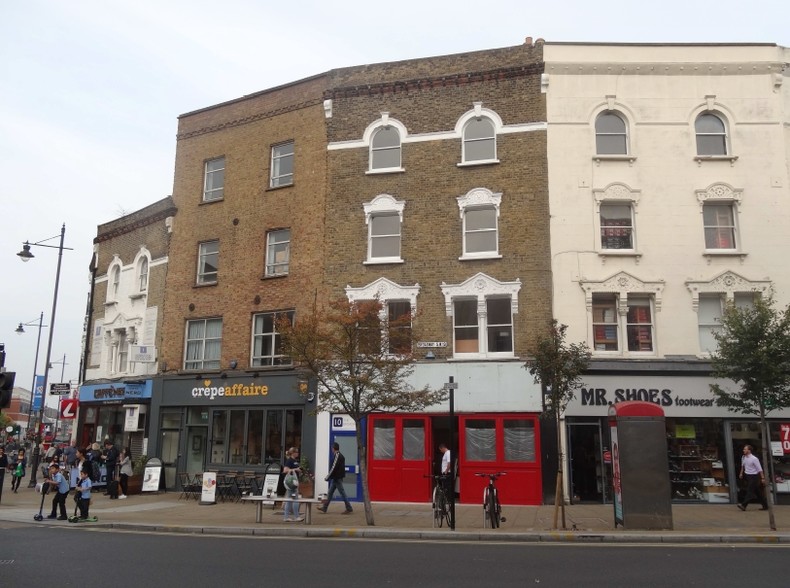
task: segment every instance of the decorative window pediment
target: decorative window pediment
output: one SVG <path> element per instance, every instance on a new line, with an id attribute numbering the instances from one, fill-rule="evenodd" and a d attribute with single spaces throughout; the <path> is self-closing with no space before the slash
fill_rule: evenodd
<path id="1" fill-rule="evenodd" d="M 702 212 L 702 207 L 707 203 L 724 202 L 734 202 L 739 209 L 742 201 L 742 189 L 737 189 L 725 183 L 714 183 L 705 189 L 695 191 Z"/>
<path id="2" fill-rule="evenodd" d="M 593 293 L 614 293 L 619 295 L 620 312 L 624 314 L 627 310 L 627 300 L 629 294 L 643 295 L 648 294 L 654 296 L 655 310 L 660 312 L 663 292 L 665 284 L 663 280 L 655 281 L 643 281 L 626 272 L 622 271 L 602 281 L 596 281 L 584 279 L 580 282 L 580 286 L 584 290 L 587 310 L 591 313 L 593 305 Z"/>
<path id="3" fill-rule="evenodd" d="M 754 292 L 758 292 L 762 294 L 767 294 L 771 288 L 772 284 L 767 280 L 749 280 L 732 271 L 726 270 L 708 281 L 695 281 L 689 280 L 685 282 L 687 287 L 692 295 L 692 306 L 694 311 L 697 312 L 699 307 L 699 298 L 701 294 L 724 294 L 729 302 L 733 301 L 736 293 Z"/>
<path id="4" fill-rule="evenodd" d="M 377 299 L 383 302 L 390 300 L 410 300 L 412 309 L 416 309 L 416 302 L 420 287 L 418 283 L 411 286 L 402 286 L 384 277 L 382 277 L 365 286 L 357 287 L 346 286 L 345 290 L 348 300 L 352 302 Z"/>
<path id="5" fill-rule="evenodd" d="M 600 207 L 602 202 L 616 202 L 629 203 L 633 205 L 634 209 L 638 206 L 641 195 L 641 190 L 637 190 L 630 188 L 627 184 L 615 182 L 608 185 L 604 188 L 600 189 L 592 189 L 596 207 L 596 213 L 600 213 Z"/>
<path id="6" fill-rule="evenodd" d="M 388 194 L 380 194 L 374 198 L 371 202 L 362 204 L 365 214 L 365 223 L 369 224 L 371 217 L 376 214 L 388 212 L 397 212 L 402 223 L 403 219 L 403 212 L 405 205 L 405 200 L 397 200 L 392 196 Z"/>
<path id="7" fill-rule="evenodd" d="M 478 299 L 479 303 L 484 305 L 486 297 L 502 295 L 511 297 L 511 309 L 514 314 L 518 312 L 518 293 L 521 287 L 520 279 L 508 282 L 502 282 L 481 272 L 458 284 L 447 284 L 442 282 L 441 289 L 445 298 L 446 312 L 448 316 L 452 316 L 453 310 L 452 298 L 467 297 L 474 297 Z"/>

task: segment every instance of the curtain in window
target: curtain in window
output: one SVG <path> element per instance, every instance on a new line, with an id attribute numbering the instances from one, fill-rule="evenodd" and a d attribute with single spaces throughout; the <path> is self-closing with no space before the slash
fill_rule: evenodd
<path id="1" fill-rule="evenodd" d="M 533 421 L 522 419 L 513 419 L 504 421 L 504 459 L 507 461 L 534 462 L 536 458 L 535 449 L 535 438 L 534 425 Z"/>
<path id="2" fill-rule="evenodd" d="M 492 420 L 468 420 L 466 423 L 465 435 L 466 457 L 467 461 L 495 461 L 496 455 L 495 422 Z"/>
<path id="3" fill-rule="evenodd" d="M 373 444 L 374 450 L 374 458 L 391 460 L 395 458 L 395 421 L 389 419 L 376 421 L 374 428 Z"/>
<path id="4" fill-rule="evenodd" d="M 403 460 L 423 460 L 425 456 L 425 431 L 423 421 L 410 419 L 405 421 L 403 431 Z"/>

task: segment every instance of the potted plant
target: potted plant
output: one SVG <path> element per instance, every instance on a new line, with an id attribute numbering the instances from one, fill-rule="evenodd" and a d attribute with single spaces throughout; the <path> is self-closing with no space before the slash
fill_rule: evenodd
<path id="1" fill-rule="evenodd" d="M 140 494 L 142 491 L 143 476 L 146 464 L 150 458 L 146 455 L 141 455 L 132 460 L 133 475 L 128 478 L 128 494 Z"/>
<path id="2" fill-rule="evenodd" d="M 310 468 L 310 461 L 306 456 L 302 456 L 299 465 L 301 471 L 299 477 L 299 492 L 303 498 L 312 498 L 314 495 L 314 475 Z"/>

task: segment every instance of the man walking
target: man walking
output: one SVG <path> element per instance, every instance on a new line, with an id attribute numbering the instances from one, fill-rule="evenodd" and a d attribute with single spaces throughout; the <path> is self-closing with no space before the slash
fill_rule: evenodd
<path id="1" fill-rule="evenodd" d="M 768 510 L 768 505 L 763 488 L 765 485 L 764 473 L 759 460 L 752 452 L 753 449 L 751 445 L 745 445 L 743 449 L 742 464 L 740 475 L 741 480 L 745 479 L 747 485 L 745 494 L 742 502 L 738 504 L 738 508 L 745 511 L 750 501 L 755 498 L 760 499 L 762 507 L 760 510 Z"/>
<path id="2" fill-rule="evenodd" d="M 318 507 L 319 512 L 326 513 L 336 489 L 345 503 L 345 511 L 341 514 L 351 514 L 353 510 L 345 491 L 343 483 L 343 479 L 345 476 L 345 459 L 340 450 L 339 444 L 335 442 L 332 447 L 334 454 L 334 458 L 328 474 L 325 478 L 329 483 L 328 496 L 322 507 Z"/>
<path id="3" fill-rule="evenodd" d="M 114 498 L 118 498 L 117 487 L 113 483 L 115 479 L 115 472 L 119 455 L 119 451 L 115 447 L 110 439 L 104 440 L 105 450 L 101 457 L 101 459 L 105 462 L 106 470 L 106 488 L 105 495 L 109 495 Z"/>

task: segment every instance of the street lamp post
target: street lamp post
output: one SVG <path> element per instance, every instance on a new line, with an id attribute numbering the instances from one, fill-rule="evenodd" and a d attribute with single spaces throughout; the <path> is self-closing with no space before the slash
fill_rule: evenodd
<path id="1" fill-rule="evenodd" d="M 33 378 L 31 389 L 31 400 L 28 415 L 28 420 L 26 428 L 26 432 L 30 430 L 30 424 L 33 411 L 33 403 L 35 396 L 35 387 L 40 346 L 41 336 L 41 329 L 49 327 L 47 325 L 43 325 L 43 311 L 41 311 L 38 323 L 32 321 L 25 323 L 20 322 L 15 332 L 20 335 L 25 333 L 24 326 L 37 326 L 38 330 L 37 344 L 34 363 Z M 42 390 L 42 407 L 45 399 Z"/>
<path id="2" fill-rule="evenodd" d="M 51 315 L 49 329 L 48 344 L 46 353 L 45 366 L 50 366 L 58 295 L 63 249 L 72 249 L 64 247 L 65 231 L 65 224 L 63 224 L 59 235 L 60 239 L 58 246 L 43 243 L 58 237 L 57 235 L 35 243 L 25 242 L 22 250 L 17 254 L 25 263 L 34 257 L 30 250 L 31 245 L 58 249 L 58 255 Z M 42 394 L 42 402 L 36 415 L 34 445 L 32 460 L 32 469 L 30 481 L 28 487 L 36 487 L 40 456 L 40 423 L 42 422 L 46 395 L 48 375 L 49 370 L 45 368 L 43 377 Z"/>
<path id="3" fill-rule="evenodd" d="M 62 368 L 61 373 L 61 377 L 59 381 L 62 384 L 64 380 L 65 365 L 69 365 L 66 362 L 66 356 L 64 353 L 62 361 L 55 361 L 51 363 L 48 367 L 48 369 L 52 369 L 53 364 L 61 364 Z M 55 424 L 53 434 L 53 439 L 59 439 L 58 432 L 59 421 L 60 403 L 60 395 L 58 398 L 58 411 L 56 414 Z"/>

